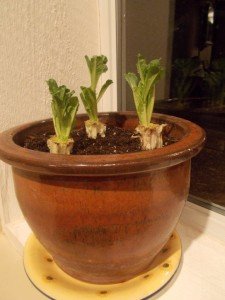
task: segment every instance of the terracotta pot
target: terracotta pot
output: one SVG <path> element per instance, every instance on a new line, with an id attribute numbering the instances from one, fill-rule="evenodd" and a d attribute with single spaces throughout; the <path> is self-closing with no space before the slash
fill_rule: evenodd
<path id="1" fill-rule="evenodd" d="M 188 195 L 190 179 L 190 159 L 200 151 L 204 143 L 205 133 L 200 127 L 188 121 L 170 116 L 155 114 L 153 120 L 173 124 L 171 134 L 180 141 L 160 149 L 129 154 L 88 156 L 81 155 L 75 156 L 56 155 L 29 150 L 22 147 L 25 136 L 29 134 L 52 130 L 52 120 L 39 121 L 16 127 L 0 134 L 0 156 L 2 160 L 12 165 L 16 194 L 21 208 L 26 219 L 36 236 L 53 257 L 58 266 L 72 276 L 84 281 L 101 284 L 123 282 L 147 270 L 152 260 L 168 240 L 176 225 Z M 100 114 L 101 121 L 133 130 L 137 124 L 136 114 L 131 113 Z M 80 114 L 77 127 L 82 126 L 86 117 Z"/>

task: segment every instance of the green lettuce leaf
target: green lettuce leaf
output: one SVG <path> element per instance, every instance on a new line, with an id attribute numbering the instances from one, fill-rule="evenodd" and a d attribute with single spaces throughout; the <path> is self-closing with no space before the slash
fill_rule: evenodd
<path id="1" fill-rule="evenodd" d="M 90 75 L 91 83 L 90 87 L 86 87 L 82 86 L 81 88 L 81 92 L 80 96 L 90 120 L 95 121 L 99 120 L 98 119 L 98 113 L 97 104 L 100 100 L 106 91 L 108 87 L 112 84 L 112 80 L 107 80 L 103 85 L 100 90 L 98 94 L 97 93 L 96 88 L 97 90 L 97 85 L 102 74 L 106 72 L 108 70 L 107 65 L 108 60 L 106 56 L 102 55 L 100 56 L 94 56 L 90 58 L 86 55 L 85 58 L 89 71 Z"/>
<path id="2" fill-rule="evenodd" d="M 50 92 L 52 96 L 51 108 L 52 108 L 53 121 L 56 135 L 59 142 L 65 142 L 69 139 L 71 131 L 75 125 L 77 111 L 79 106 L 78 97 L 74 96 L 75 91 L 71 91 L 64 85 L 58 86 L 54 79 L 49 79 L 47 82 Z"/>
<path id="3" fill-rule="evenodd" d="M 155 96 L 155 87 L 156 83 L 160 80 L 164 72 L 164 70 L 160 64 L 160 59 L 153 60 L 148 63 L 141 55 L 138 55 L 137 68 L 138 75 L 133 73 L 129 73 L 125 74 L 125 78 L 129 85 L 132 91 L 135 105 L 140 124 L 144 126 L 148 126 L 150 124 L 153 110 L 154 106 Z"/>

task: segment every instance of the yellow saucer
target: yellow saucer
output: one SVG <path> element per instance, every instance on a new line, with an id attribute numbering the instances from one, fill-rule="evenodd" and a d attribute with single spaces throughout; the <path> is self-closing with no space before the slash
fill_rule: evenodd
<path id="1" fill-rule="evenodd" d="M 140 300 L 152 295 L 164 286 L 172 277 L 178 268 L 181 257 L 181 242 L 178 234 L 174 232 L 166 245 L 153 261 L 148 271 L 126 282 L 108 285 L 99 285 L 91 284 L 77 280 L 68 275 L 59 268 L 54 262 L 52 258 L 45 249 L 38 241 L 33 234 L 29 238 L 26 243 L 24 251 L 24 266 L 27 274 L 33 284 L 46 295 L 52 299 L 61 300 L 97 300 L 101 299 L 108 300 Z"/>

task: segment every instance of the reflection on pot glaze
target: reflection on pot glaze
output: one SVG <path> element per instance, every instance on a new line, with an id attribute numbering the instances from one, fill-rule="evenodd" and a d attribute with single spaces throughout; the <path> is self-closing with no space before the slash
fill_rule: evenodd
<path id="1" fill-rule="evenodd" d="M 33 123 L 15 128 L 0 134 L 0 158 L 12 165 L 16 194 L 21 208 L 25 217 L 39 241 L 43 244 L 58 266 L 73 277 L 89 282 L 102 284 L 122 282 L 144 272 L 157 254 L 161 251 L 171 235 L 177 223 L 188 195 L 190 180 L 190 159 L 200 151 L 204 143 L 205 135 L 201 128 L 187 121 L 169 116 L 154 114 L 154 121 L 171 124 L 171 133 L 178 142 L 157 150 L 118 155 L 82 156 L 64 156 L 38 152 L 22 148 L 25 135 L 43 132 L 53 126 L 51 121 Z M 137 119 L 134 113 L 106 113 L 99 116 L 102 122 L 132 129 L 137 126 Z M 79 116 L 77 122 L 78 128 L 85 120 L 85 116 Z"/>
<path id="2" fill-rule="evenodd" d="M 167 241 L 177 222 L 188 194 L 189 182 L 190 160 L 181 164 L 164 169 L 150 172 L 146 174 L 103 178 L 84 178 L 40 175 L 16 169 L 13 170 L 17 197 L 21 207 L 28 222 L 40 241 L 53 256 L 56 263 L 69 274 L 79 279 L 97 282 L 113 282 L 126 280 L 141 272 L 145 269 Z"/>

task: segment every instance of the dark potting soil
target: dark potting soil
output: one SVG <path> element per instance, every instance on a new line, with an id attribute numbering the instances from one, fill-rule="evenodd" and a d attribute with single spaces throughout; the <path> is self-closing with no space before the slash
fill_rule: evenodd
<path id="1" fill-rule="evenodd" d="M 139 137 L 134 135 L 134 132 L 130 130 L 126 130 L 115 126 L 107 125 L 106 129 L 106 133 L 104 138 L 98 135 L 96 139 L 92 139 L 88 138 L 84 127 L 71 133 L 71 137 L 75 140 L 73 151 L 72 149 L 72 154 L 76 155 L 87 155 L 110 154 L 118 154 L 136 152 L 142 151 Z M 36 135 L 31 135 L 27 136 L 24 142 L 24 147 L 28 149 L 40 151 L 45 152 L 49 152 L 47 145 L 47 139 L 55 133 L 49 132 L 45 133 Z M 165 146 L 175 142 L 169 135 L 165 133 L 163 137 L 164 145 Z"/>

